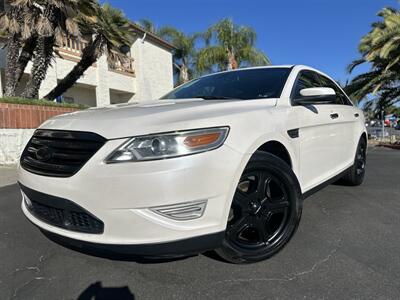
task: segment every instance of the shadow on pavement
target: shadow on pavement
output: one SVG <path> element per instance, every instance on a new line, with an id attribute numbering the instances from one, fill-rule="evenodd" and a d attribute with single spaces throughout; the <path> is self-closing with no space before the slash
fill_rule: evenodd
<path id="1" fill-rule="evenodd" d="M 80 300 L 104 300 L 108 299 L 129 300 L 135 300 L 134 294 L 130 290 L 128 286 L 120 287 L 113 287 L 109 288 L 107 287 L 103 287 L 101 282 L 96 282 L 92 284 L 81 293 L 77 299 Z"/>

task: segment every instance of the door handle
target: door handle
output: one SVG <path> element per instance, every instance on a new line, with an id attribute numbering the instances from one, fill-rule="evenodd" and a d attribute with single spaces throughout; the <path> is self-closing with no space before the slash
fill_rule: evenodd
<path id="1" fill-rule="evenodd" d="M 340 116 L 339 115 L 338 113 L 333 113 L 331 114 L 330 115 L 331 119 L 336 119 Z"/>
<path id="2" fill-rule="evenodd" d="M 354 115 L 355 118 L 358 118 L 359 116 L 358 112 L 357 114 L 356 112 Z"/>

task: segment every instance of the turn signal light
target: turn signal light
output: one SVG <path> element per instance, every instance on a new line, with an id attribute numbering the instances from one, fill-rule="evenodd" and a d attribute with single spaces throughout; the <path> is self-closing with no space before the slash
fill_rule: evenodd
<path id="1" fill-rule="evenodd" d="M 214 132 L 216 133 L 211 133 L 199 135 L 189 136 L 185 138 L 184 143 L 187 147 L 192 148 L 203 146 L 211 144 L 215 142 L 220 138 L 221 134 L 220 132 Z"/>

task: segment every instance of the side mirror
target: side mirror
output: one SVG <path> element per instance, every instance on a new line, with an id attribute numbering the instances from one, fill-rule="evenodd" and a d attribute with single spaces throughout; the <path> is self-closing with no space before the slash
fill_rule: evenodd
<path id="1" fill-rule="evenodd" d="M 317 87 L 315 88 L 310 88 L 302 89 L 300 92 L 301 97 L 294 99 L 294 102 L 299 105 L 316 104 L 326 104 L 335 102 L 336 98 L 336 93 L 333 88 L 323 87 Z"/>

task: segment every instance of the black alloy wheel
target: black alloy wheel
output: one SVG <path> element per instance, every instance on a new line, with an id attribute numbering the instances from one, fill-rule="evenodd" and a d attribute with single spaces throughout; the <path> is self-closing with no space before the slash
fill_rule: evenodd
<path id="1" fill-rule="evenodd" d="M 358 144 L 355 157 L 353 166 L 349 169 L 345 175 L 339 181 L 339 183 L 343 183 L 345 185 L 353 186 L 357 186 L 362 184 L 364 180 L 366 170 L 367 156 L 367 143 L 365 138 L 361 137 Z"/>
<path id="2" fill-rule="evenodd" d="M 357 151 L 355 162 L 356 170 L 356 175 L 359 176 L 364 176 L 365 172 L 366 160 L 366 146 L 364 140 L 362 140 L 359 145 Z"/>
<path id="3" fill-rule="evenodd" d="M 225 260 L 235 263 L 248 263 L 263 260 L 275 254 L 290 240 L 298 225 L 301 214 L 301 204 L 299 186 L 296 178 L 289 166 L 276 156 L 266 153 L 257 152 L 246 167 L 237 186 L 230 211 L 223 246 L 216 252 Z"/>

